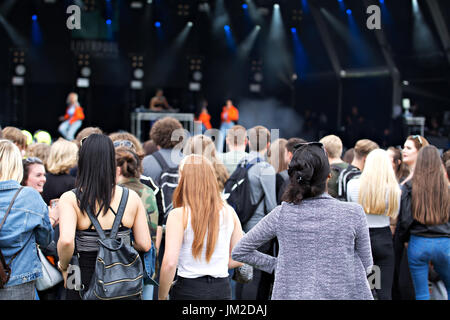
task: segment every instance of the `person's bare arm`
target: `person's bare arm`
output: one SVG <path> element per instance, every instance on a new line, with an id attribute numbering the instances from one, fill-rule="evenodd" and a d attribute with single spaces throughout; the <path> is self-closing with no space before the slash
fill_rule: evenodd
<path id="1" fill-rule="evenodd" d="M 179 254 L 182 246 L 184 232 L 183 219 L 183 210 L 179 208 L 171 211 L 169 214 L 166 225 L 166 234 L 165 251 L 160 272 L 160 285 L 158 295 L 159 300 L 166 300 L 175 275 L 176 270 L 178 263 Z"/>
<path id="2" fill-rule="evenodd" d="M 134 240 L 134 244 L 133 245 L 135 249 L 142 252 L 148 252 L 151 248 L 151 238 L 149 229 L 147 221 L 147 215 L 144 207 L 140 198 L 134 191 L 130 190 L 130 199 L 133 201 L 133 205 L 135 205 L 137 210 L 132 228 Z"/>
<path id="3" fill-rule="evenodd" d="M 240 221 L 235 212 L 231 207 L 227 207 L 229 208 L 227 209 L 232 211 L 233 217 L 234 229 L 231 237 L 230 248 L 230 254 L 228 266 L 229 269 L 233 269 L 239 267 L 243 265 L 243 263 L 233 260 L 231 256 L 233 248 L 234 248 L 236 244 L 240 241 L 243 236 L 243 232 L 242 227 Z"/>

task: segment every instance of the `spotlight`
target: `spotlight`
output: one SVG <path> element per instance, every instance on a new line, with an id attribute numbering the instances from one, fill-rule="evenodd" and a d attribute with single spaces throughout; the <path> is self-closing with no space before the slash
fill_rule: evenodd
<path id="1" fill-rule="evenodd" d="M 33 22 L 34 21 L 37 21 L 37 16 L 35 13 L 32 17 Z"/>
<path id="2" fill-rule="evenodd" d="M 226 31 L 230 31 L 230 26 L 226 25 L 224 27 L 225 32 Z"/>
<path id="3" fill-rule="evenodd" d="M 343 0 L 338 0 L 338 2 L 343 2 Z"/>
<path id="4" fill-rule="evenodd" d="M 378 1 L 382 4 L 384 4 L 384 0 L 380 0 Z"/>
<path id="5" fill-rule="evenodd" d="M 137 79 L 142 79 L 144 76 L 144 72 L 143 70 L 139 68 L 140 69 L 135 69 L 133 75 L 134 73 L 134 77 Z"/>
<path id="6" fill-rule="evenodd" d="M 259 30 L 261 29 L 261 26 L 260 25 L 256 25 L 256 29 Z"/>
<path id="7" fill-rule="evenodd" d="M 296 28 L 292 27 L 294 28 L 291 28 L 291 32 L 294 33 L 296 33 Z"/>
<path id="8" fill-rule="evenodd" d="M 21 64 L 16 66 L 15 71 L 18 76 L 24 76 L 26 72 L 26 67 L 23 65 Z"/>
<path id="9" fill-rule="evenodd" d="M 351 9 L 347 9 L 347 11 L 346 11 L 348 15 L 351 15 L 352 14 L 352 10 Z"/>
<path id="10" fill-rule="evenodd" d="M 277 9 L 281 8 L 280 7 L 279 4 L 275 3 L 277 4 L 274 4 L 274 8 Z"/>
<path id="11" fill-rule="evenodd" d="M 248 5 L 246 4 L 242 4 L 242 8 L 245 9 L 249 8 L 248 7 Z"/>
<path id="12" fill-rule="evenodd" d="M 192 27 L 193 26 L 193 22 L 189 21 L 187 24 L 188 27 Z"/>
<path id="13" fill-rule="evenodd" d="M 81 72 L 81 75 L 86 78 L 90 77 L 91 73 L 91 69 L 88 67 L 83 67 L 80 72 Z"/>
<path id="14" fill-rule="evenodd" d="M 157 22 L 156 21 L 154 25 L 156 25 L 154 26 L 158 28 L 161 27 L 161 23 L 158 21 Z"/>
<path id="15" fill-rule="evenodd" d="M 198 71 L 195 71 L 192 76 L 195 81 L 200 82 L 202 80 L 203 76 L 202 72 Z"/>
<path id="16" fill-rule="evenodd" d="M 107 25 L 111 25 L 112 24 L 112 20 L 111 19 L 107 19 L 106 22 Z"/>

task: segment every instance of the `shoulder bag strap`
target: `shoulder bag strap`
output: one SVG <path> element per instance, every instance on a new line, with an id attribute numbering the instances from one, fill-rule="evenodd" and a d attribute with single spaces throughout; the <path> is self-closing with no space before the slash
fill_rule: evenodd
<path id="1" fill-rule="evenodd" d="M 113 225 L 110 235 L 110 239 L 114 239 L 118 236 L 117 235 L 122 218 L 124 214 L 125 208 L 128 200 L 129 192 L 128 188 L 124 187 L 122 187 L 123 190 L 120 203 L 119 206 Z"/>
<path id="2" fill-rule="evenodd" d="M 1 223 L 0 224 L 0 231 L 3 226 L 6 220 L 6 219 L 10 212 L 13 204 L 15 201 L 15 200 L 20 192 L 24 187 L 22 185 L 17 191 L 13 197 L 13 198 L 10 203 L 3 219 Z M 26 246 L 24 246 L 12 256 L 8 265 L 10 265 L 13 261 L 23 249 Z M 1 253 L 1 249 L 0 251 Z M 2 255 L 3 257 L 3 254 Z"/>
<path id="3" fill-rule="evenodd" d="M 8 209 L 7 209 L 4 217 L 0 224 L 0 231 L 3 226 L 5 222 L 7 217 L 9 214 L 15 200 L 20 192 L 24 187 L 22 185 L 17 191 L 13 197 L 9 205 Z"/>

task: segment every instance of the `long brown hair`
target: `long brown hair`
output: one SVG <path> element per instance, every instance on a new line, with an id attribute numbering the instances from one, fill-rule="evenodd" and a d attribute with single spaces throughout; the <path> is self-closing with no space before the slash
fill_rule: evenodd
<path id="1" fill-rule="evenodd" d="M 182 162 L 180 166 L 180 179 L 178 185 L 173 194 L 173 204 L 175 208 L 190 209 L 191 217 L 191 225 L 194 232 L 194 239 L 192 245 L 192 254 L 195 259 L 200 259 L 202 252 L 205 236 L 207 233 L 206 257 L 206 261 L 209 262 L 214 251 L 218 237 L 220 217 L 219 213 L 223 206 L 223 202 L 220 196 L 219 187 L 213 166 L 207 158 L 201 155 L 192 154 L 187 156 Z M 188 211 L 184 210 L 184 216 Z"/>
<path id="2" fill-rule="evenodd" d="M 430 145 L 422 148 L 419 151 L 412 181 L 412 217 L 421 223 L 427 225 L 439 225 L 449 221 L 450 213 L 450 198 L 448 186 L 439 153 L 436 147 Z"/>
<path id="3" fill-rule="evenodd" d="M 396 166 L 394 170 L 395 173 L 398 181 L 400 181 L 408 176 L 410 172 L 408 167 L 403 161 L 402 153 L 401 150 L 395 147 L 392 146 L 388 148 L 388 150 L 393 152 L 394 156 L 393 160 Z"/>

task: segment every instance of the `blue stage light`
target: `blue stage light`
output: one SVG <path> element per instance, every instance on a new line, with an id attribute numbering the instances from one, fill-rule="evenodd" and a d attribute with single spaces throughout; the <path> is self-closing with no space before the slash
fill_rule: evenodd
<path id="1" fill-rule="evenodd" d="M 296 33 L 296 28 L 292 27 L 294 28 L 291 28 L 291 32 L 294 33 Z"/>
<path id="2" fill-rule="evenodd" d="M 248 7 L 248 5 L 246 4 L 242 4 L 242 8 L 245 9 L 249 8 Z"/>
<path id="3" fill-rule="evenodd" d="M 230 27 L 227 25 L 225 25 L 224 28 L 225 31 L 230 31 Z"/>
<path id="4" fill-rule="evenodd" d="M 352 10 L 351 9 L 347 9 L 347 11 L 346 11 L 348 15 L 351 15 L 352 14 Z"/>
<path id="5" fill-rule="evenodd" d="M 37 21 L 37 15 L 33 15 L 32 18 L 33 21 Z"/>
<path id="6" fill-rule="evenodd" d="M 378 1 L 382 4 L 384 4 L 384 0 L 380 0 Z"/>
<path id="7" fill-rule="evenodd" d="M 107 25 L 111 25 L 112 24 L 112 20 L 111 19 L 107 19 L 106 22 Z"/>
<path id="8" fill-rule="evenodd" d="M 157 21 L 156 23 L 155 21 L 155 27 L 159 28 L 160 26 L 161 28 L 161 23 Z"/>

